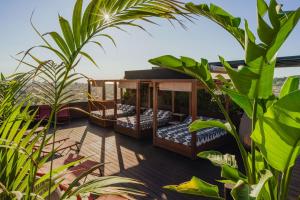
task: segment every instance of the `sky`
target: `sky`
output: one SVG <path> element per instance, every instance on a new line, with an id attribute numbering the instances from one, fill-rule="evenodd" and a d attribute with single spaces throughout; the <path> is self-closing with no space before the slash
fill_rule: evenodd
<path id="1" fill-rule="evenodd" d="M 117 44 L 117 49 L 113 44 L 108 41 L 102 41 L 105 48 L 105 53 L 97 46 L 89 45 L 85 51 L 91 54 L 100 68 L 96 67 L 88 61 L 82 60 L 78 66 L 77 71 L 95 79 L 112 79 L 123 78 L 125 70 L 131 70 L 148 69 L 152 67 L 148 60 L 155 57 L 168 54 L 176 56 L 187 56 L 196 59 L 205 58 L 212 62 L 218 61 L 218 56 L 221 55 L 227 60 L 243 59 L 243 50 L 235 40 L 225 31 L 218 26 L 204 18 L 198 18 L 192 23 L 186 21 L 187 31 L 179 26 L 173 27 L 169 22 L 159 19 L 155 21 L 161 25 L 157 26 L 151 24 L 141 23 L 151 34 L 151 36 L 143 31 L 137 29 L 129 28 L 127 34 L 115 29 L 107 32 L 113 36 Z M 12 57 L 18 53 L 31 47 L 43 43 L 30 26 L 30 16 L 34 10 L 33 21 L 39 31 L 43 33 L 55 30 L 59 31 L 58 14 L 70 20 L 75 0 L 1 0 L 0 7 L 0 72 L 7 74 L 14 73 L 18 64 Z M 222 7 L 234 15 L 248 20 L 252 30 L 255 31 L 257 23 L 256 16 L 256 0 L 194 0 L 193 3 L 213 3 Z M 278 56 L 285 56 L 300 55 L 300 22 L 279 52 Z M 284 10 L 288 10 L 295 9 L 300 6 L 300 0 L 279 0 L 284 6 Z M 276 76 L 300 75 L 300 67 L 296 69 L 281 70 L 276 72 Z M 48 60 L 51 55 L 44 52 L 34 51 L 43 60 Z M 18 70 L 23 72 L 27 68 L 22 68 Z"/>

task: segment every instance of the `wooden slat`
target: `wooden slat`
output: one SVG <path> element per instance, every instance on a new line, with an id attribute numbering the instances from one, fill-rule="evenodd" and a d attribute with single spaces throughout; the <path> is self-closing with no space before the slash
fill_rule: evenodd
<path id="1" fill-rule="evenodd" d="M 151 88 L 152 87 L 148 86 L 147 97 L 147 107 L 150 108 L 151 106 Z"/>
<path id="2" fill-rule="evenodd" d="M 91 87 L 92 83 L 89 79 L 88 81 L 88 108 L 89 114 L 92 110 L 91 103 L 90 104 L 91 96 Z"/>
<path id="3" fill-rule="evenodd" d="M 105 85 L 105 81 L 101 80 L 89 80 L 89 81 L 91 85 L 91 86 L 96 87 L 103 87 Z"/>
<path id="4" fill-rule="evenodd" d="M 176 91 L 187 92 L 191 92 L 192 88 L 192 83 L 190 82 L 163 82 L 159 83 L 159 89 L 165 91 Z"/>
<path id="5" fill-rule="evenodd" d="M 122 104 L 123 98 L 123 88 L 120 88 L 120 101 Z"/>
<path id="6" fill-rule="evenodd" d="M 117 82 L 114 82 L 114 118 L 117 118 Z"/>
<path id="7" fill-rule="evenodd" d="M 156 137 L 157 125 L 157 119 L 158 103 L 158 87 L 157 83 L 154 83 L 153 88 L 153 142 Z"/>
<path id="8" fill-rule="evenodd" d="M 204 200 L 208 198 L 183 195 L 163 189 L 163 186 L 171 184 L 178 184 L 187 181 L 193 176 L 198 177 L 210 183 L 216 183 L 219 187 L 219 191 L 223 192 L 223 185 L 214 181 L 220 179 L 220 169 L 214 166 L 208 161 L 202 159 L 192 160 L 172 152 L 167 151 L 153 146 L 151 140 L 145 140 L 139 141 L 129 137 L 114 133 L 112 129 L 105 129 L 89 124 L 87 120 L 74 121 L 69 125 L 60 127 L 57 134 L 57 138 L 71 137 L 77 141 L 81 141 L 82 145 L 80 149 L 80 155 L 91 156 L 89 159 L 99 162 L 106 162 L 104 169 L 105 176 L 116 175 L 133 178 L 142 181 L 147 186 L 136 186 L 135 189 L 141 189 L 149 194 L 145 197 L 138 197 L 137 200 L 193 200 L 195 199 Z M 293 200 L 300 195 L 300 159 L 298 159 L 293 172 L 288 199 Z M 231 143 L 228 145 L 224 145 L 215 150 L 225 153 L 235 154 L 240 164 L 242 159 L 235 144 Z"/>
<path id="9" fill-rule="evenodd" d="M 102 100 L 106 100 L 106 89 L 105 84 L 104 82 L 102 89 Z"/>
<path id="10" fill-rule="evenodd" d="M 192 121 L 195 121 L 197 118 L 197 82 L 195 81 L 194 80 L 192 84 L 191 101 L 191 111 Z M 192 134 L 191 146 L 193 147 L 191 149 L 192 153 L 192 157 L 193 159 L 196 155 L 197 141 L 196 134 Z"/>
<path id="11" fill-rule="evenodd" d="M 132 89 L 136 89 L 137 87 L 136 82 L 138 81 L 120 81 L 119 84 L 119 88 Z"/>
<path id="12" fill-rule="evenodd" d="M 136 86 L 136 131 L 139 136 L 140 133 L 140 115 L 141 99 L 141 86 L 140 81 L 136 81 L 138 82 L 135 82 Z"/>
<path id="13" fill-rule="evenodd" d="M 176 95 L 175 97 L 176 93 L 175 91 L 172 91 L 171 96 L 172 94 L 172 113 L 175 113 L 175 99 Z"/>

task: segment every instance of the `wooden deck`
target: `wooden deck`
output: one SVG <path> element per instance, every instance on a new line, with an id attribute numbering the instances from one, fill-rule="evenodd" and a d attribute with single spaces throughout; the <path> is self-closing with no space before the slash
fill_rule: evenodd
<path id="1" fill-rule="evenodd" d="M 216 167 L 212 166 L 208 161 L 200 159 L 193 161 L 189 159 L 171 152 L 151 146 L 151 141 L 147 140 L 141 141 L 133 139 L 129 137 L 114 133 L 113 129 L 105 129 L 91 124 L 86 120 L 75 121 L 67 125 L 62 126 L 58 133 L 58 137 L 69 137 L 82 143 L 80 150 L 80 154 L 90 156 L 94 160 L 105 164 L 104 175 L 117 175 L 134 178 L 139 180 L 147 185 L 137 187 L 145 192 L 149 195 L 138 199 L 166 199 L 171 200 L 208 199 L 199 197 L 183 195 L 165 190 L 162 187 L 169 184 L 177 184 L 189 180 L 192 176 L 196 176 L 205 180 L 211 183 L 215 183 L 214 179 L 219 179 L 220 170 Z M 300 193 L 300 159 L 292 179 L 292 184 L 289 199 L 294 200 Z M 230 144 L 217 149 L 222 152 L 226 152 L 238 155 L 235 144 Z M 222 185 L 220 185 L 220 193 L 223 193 Z"/>

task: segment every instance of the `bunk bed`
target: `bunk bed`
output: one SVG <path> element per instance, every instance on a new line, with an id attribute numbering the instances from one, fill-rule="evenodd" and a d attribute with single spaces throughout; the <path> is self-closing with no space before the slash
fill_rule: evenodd
<path id="1" fill-rule="evenodd" d="M 212 149 L 220 146 L 227 142 L 229 137 L 227 133 L 222 129 L 215 127 L 203 129 L 193 134 L 189 133 L 188 127 L 195 119 L 210 120 L 214 118 L 208 118 L 210 117 L 200 116 L 197 115 L 197 93 L 198 89 L 204 89 L 202 85 L 196 80 L 192 79 L 188 79 L 172 80 L 169 79 L 165 80 L 157 80 L 153 82 L 153 111 L 154 115 L 153 134 L 153 144 L 158 147 L 166 149 L 191 158 L 195 159 L 198 152 L 208 149 Z M 168 91 L 172 91 L 172 111 L 175 111 L 174 99 L 176 92 L 189 92 L 189 114 L 184 121 L 180 122 L 164 127 L 159 127 L 155 113 L 158 113 L 158 90 Z M 228 101 L 226 101 L 226 109 L 228 109 Z M 227 98 L 224 99 L 228 100 Z"/>
<path id="2" fill-rule="evenodd" d="M 147 80 L 122 80 L 119 85 L 120 88 L 135 89 L 136 91 L 136 114 L 133 116 L 121 117 L 117 118 L 114 128 L 116 132 L 136 138 L 141 138 L 151 136 L 153 129 L 153 111 L 151 107 L 151 92 L 150 88 L 152 87 L 152 82 Z M 166 125 L 169 121 L 171 117 L 171 112 L 169 111 L 160 110 L 157 115 L 158 126 L 162 126 Z M 141 105 L 141 84 L 146 84 L 148 88 L 147 105 L 143 112 L 141 113 L 142 108 Z"/>
<path id="3" fill-rule="evenodd" d="M 119 82 L 118 80 L 93 80 L 89 79 L 88 82 L 88 94 L 89 92 L 88 98 L 89 116 L 90 122 L 98 125 L 102 127 L 112 127 L 117 117 L 121 117 L 130 116 L 135 113 L 135 106 L 124 104 L 122 104 L 122 90 L 120 90 L 120 99 L 117 98 L 117 86 Z M 106 99 L 107 94 L 106 93 L 106 83 L 108 82 L 113 83 L 113 99 Z M 102 98 L 96 95 L 92 95 L 92 87 L 97 87 L 102 88 Z"/>

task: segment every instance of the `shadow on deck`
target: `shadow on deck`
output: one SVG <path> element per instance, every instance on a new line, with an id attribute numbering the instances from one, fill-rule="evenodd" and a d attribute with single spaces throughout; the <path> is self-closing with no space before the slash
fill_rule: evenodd
<path id="1" fill-rule="evenodd" d="M 217 183 L 213 180 L 220 179 L 220 169 L 212 165 L 208 161 L 200 159 L 194 161 L 179 155 L 159 148 L 153 147 L 150 140 L 139 141 L 126 136 L 114 133 L 113 129 L 105 129 L 91 124 L 86 120 L 75 121 L 67 125 L 62 126 L 57 136 L 65 137 L 69 137 L 82 143 L 80 154 L 92 157 L 91 159 L 105 164 L 104 175 L 118 175 L 133 178 L 139 180 L 146 185 L 137 187 L 149 194 L 148 196 L 138 199 L 167 199 L 171 200 L 200 199 L 208 199 L 199 197 L 183 195 L 165 190 L 162 187 L 169 184 L 178 184 L 188 180 L 194 175 L 210 183 Z M 293 178 L 289 199 L 295 199 L 300 190 L 300 161 Z M 227 153 L 238 155 L 237 147 L 232 143 L 215 150 Z M 220 184 L 220 193 L 223 193 L 223 188 Z"/>

